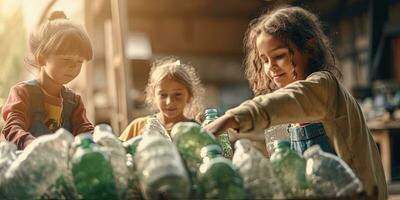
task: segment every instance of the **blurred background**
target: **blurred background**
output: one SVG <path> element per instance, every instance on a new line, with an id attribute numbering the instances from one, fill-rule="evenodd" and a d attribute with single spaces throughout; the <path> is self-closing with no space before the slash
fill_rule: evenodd
<path id="1" fill-rule="evenodd" d="M 258 0 L 87 0 L 0 0 L 0 106 L 6 101 L 10 87 L 17 82 L 35 77 L 35 70 L 24 63 L 24 59 L 27 53 L 27 40 L 29 33 L 45 20 L 50 12 L 56 10 L 63 10 L 70 19 L 85 26 L 94 45 L 94 59 L 86 64 L 78 78 L 68 85 L 73 88 L 83 97 L 89 119 L 95 124 L 102 123 L 110 123 L 117 134 L 121 132 L 132 119 L 148 114 L 144 101 L 144 89 L 146 85 L 151 62 L 155 59 L 165 56 L 178 56 L 184 63 L 189 62 L 196 67 L 206 88 L 206 107 L 217 107 L 220 113 L 253 96 L 244 77 L 243 54 L 243 37 L 249 22 L 264 11 L 279 5 L 294 5 L 301 6 L 317 14 L 325 24 L 325 31 L 330 38 L 343 74 L 342 82 L 359 101 L 380 149 L 387 179 L 391 186 L 391 192 L 396 191 L 396 181 L 400 181 L 400 148 L 395 148 L 400 139 L 400 116 L 398 109 L 400 102 L 400 1 L 392 0 L 272 0 L 268 1 Z"/>

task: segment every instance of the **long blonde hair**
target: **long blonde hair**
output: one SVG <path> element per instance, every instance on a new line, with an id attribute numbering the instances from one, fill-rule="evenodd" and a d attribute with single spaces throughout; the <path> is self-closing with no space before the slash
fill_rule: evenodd
<path id="1" fill-rule="evenodd" d="M 90 41 L 89 37 L 83 27 L 72 22 L 71 20 L 67 19 L 66 15 L 61 11 L 53 11 L 47 21 L 40 25 L 38 29 L 30 34 L 29 41 L 29 46 L 30 54 L 26 60 L 29 64 L 33 66 L 38 67 L 39 65 L 38 61 L 40 56 L 46 58 L 51 55 L 76 55 L 81 56 L 87 61 L 92 59 L 93 55 L 92 45 Z"/>
<path id="2" fill-rule="evenodd" d="M 261 33 L 266 33 L 278 38 L 289 47 L 289 52 L 293 54 L 293 50 L 289 45 L 290 43 L 295 45 L 301 50 L 310 54 L 309 63 L 304 74 L 307 76 L 316 71 L 328 71 L 332 73 L 339 79 L 341 74 L 335 63 L 336 59 L 327 37 L 322 30 L 322 26 L 316 15 L 300 7 L 285 7 L 283 8 L 278 8 L 260 16 L 261 17 L 255 19 L 250 23 L 245 36 L 244 43 L 246 55 L 245 64 L 245 70 L 246 76 L 255 95 L 259 95 L 269 93 L 277 89 L 277 87 L 274 83 L 264 72 L 261 60 L 258 55 L 258 50 L 256 44 L 256 40 Z M 311 46 L 309 41 L 313 41 Z"/>
<path id="3" fill-rule="evenodd" d="M 156 111 L 157 109 L 155 101 L 155 89 L 159 82 L 163 80 L 167 76 L 171 77 L 185 86 L 188 90 L 191 100 L 186 106 L 184 110 L 184 115 L 192 119 L 196 119 L 197 116 L 203 112 L 204 108 L 203 103 L 204 89 L 202 85 L 199 77 L 195 69 L 192 65 L 188 64 L 182 64 L 178 58 L 172 57 L 168 57 L 161 59 L 154 62 L 151 69 L 149 78 L 148 83 L 145 90 L 146 96 L 145 100 L 152 110 Z"/>

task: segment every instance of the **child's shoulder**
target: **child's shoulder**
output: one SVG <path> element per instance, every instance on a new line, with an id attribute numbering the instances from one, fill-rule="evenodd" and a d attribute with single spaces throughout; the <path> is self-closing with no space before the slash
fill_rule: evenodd
<path id="1" fill-rule="evenodd" d="M 154 115 L 149 115 L 147 116 L 139 117 L 135 119 L 130 123 L 132 124 L 142 124 L 146 123 L 147 119 L 153 116 Z"/>
<path id="2" fill-rule="evenodd" d="M 23 82 L 20 82 L 14 85 L 10 88 L 10 93 L 16 93 L 21 94 L 21 93 L 25 94 L 29 94 L 30 86 L 26 81 L 21 81 Z"/>
<path id="3" fill-rule="evenodd" d="M 315 79 L 313 80 L 318 79 L 329 81 L 334 81 L 336 80 L 335 76 L 330 72 L 328 71 L 316 71 L 318 72 L 314 72 L 310 74 L 310 75 L 306 78 L 310 80 Z"/>

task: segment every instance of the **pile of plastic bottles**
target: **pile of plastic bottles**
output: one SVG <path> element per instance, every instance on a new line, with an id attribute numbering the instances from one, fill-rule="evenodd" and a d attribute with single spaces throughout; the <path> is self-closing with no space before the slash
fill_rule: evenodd
<path id="1" fill-rule="evenodd" d="M 362 188 L 359 180 L 345 163 L 334 155 L 322 152 L 318 145 L 306 151 L 303 158 L 290 149 L 287 141 L 280 140 L 275 142 L 275 151 L 270 160 L 266 159 L 261 153 L 254 148 L 249 140 L 240 140 L 236 142 L 233 156 L 228 152 L 233 151 L 231 147 L 221 148 L 221 141 L 207 132 L 198 124 L 190 122 L 179 123 L 173 127 L 169 139 L 156 120 L 149 119 L 143 135 L 131 139 L 123 143 L 115 136 L 108 125 L 97 125 L 93 134 L 82 134 L 74 138 L 67 130 L 61 129 L 54 134 L 42 136 L 33 141 L 21 154 L 17 155 L 15 145 L 8 143 L 0 143 L 0 199 L 255 199 L 327 197 L 344 197 L 354 195 L 361 192 Z"/>

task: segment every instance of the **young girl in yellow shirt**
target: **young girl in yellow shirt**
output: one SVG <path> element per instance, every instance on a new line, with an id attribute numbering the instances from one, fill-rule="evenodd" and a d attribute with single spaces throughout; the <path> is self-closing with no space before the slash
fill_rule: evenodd
<path id="1" fill-rule="evenodd" d="M 182 64 L 177 58 L 165 58 L 155 62 L 151 68 L 149 80 L 146 89 L 146 101 L 155 113 L 145 117 L 138 118 L 132 121 L 119 137 L 119 140 L 126 141 L 135 136 L 141 135 L 148 118 L 156 118 L 168 133 L 169 134 L 173 126 L 178 122 L 193 121 L 197 115 L 203 111 L 203 107 L 201 99 L 203 96 L 204 90 L 199 78 L 194 67 L 188 64 Z"/>

